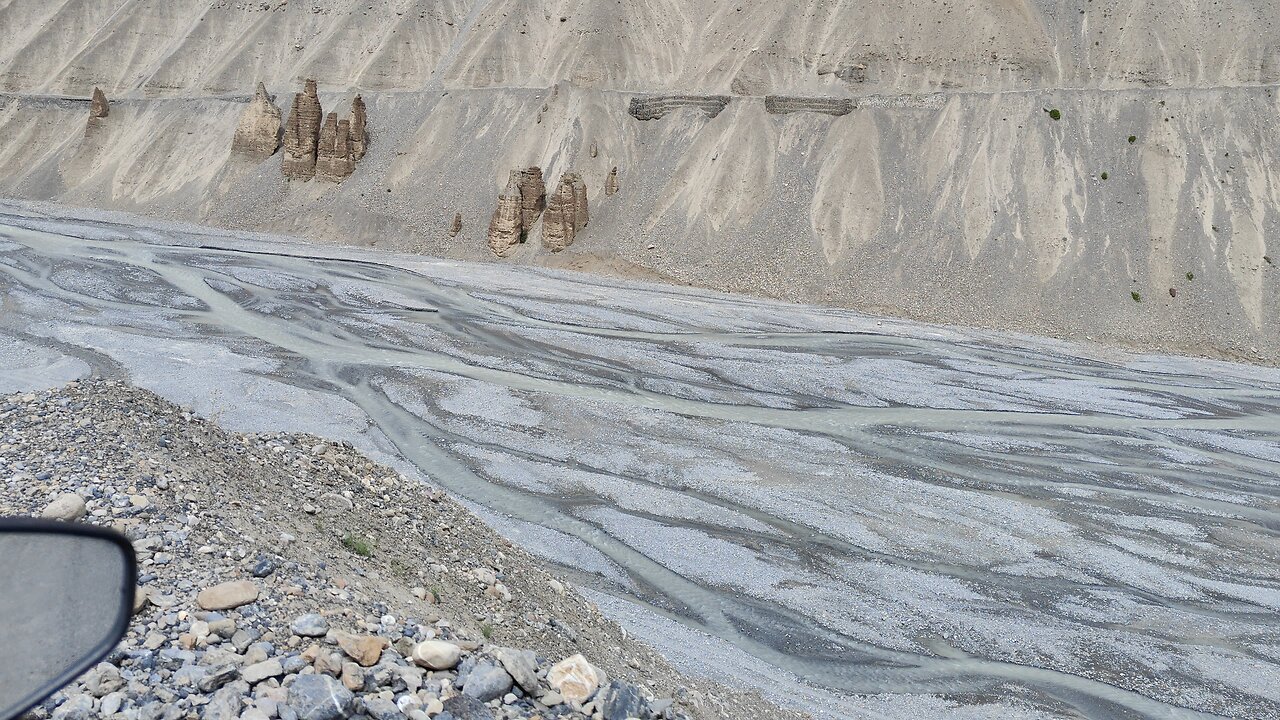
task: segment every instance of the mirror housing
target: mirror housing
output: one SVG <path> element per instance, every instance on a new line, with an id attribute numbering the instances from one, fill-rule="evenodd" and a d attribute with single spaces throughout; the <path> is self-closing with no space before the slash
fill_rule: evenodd
<path id="1" fill-rule="evenodd" d="M 0 720 L 18 717 L 109 655 L 127 631 L 131 618 L 137 579 L 136 557 L 129 539 L 113 531 L 90 525 L 23 518 L 0 518 Z"/>

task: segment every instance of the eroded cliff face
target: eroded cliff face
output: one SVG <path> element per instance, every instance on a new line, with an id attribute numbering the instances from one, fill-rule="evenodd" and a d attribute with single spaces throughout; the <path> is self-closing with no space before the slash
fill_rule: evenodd
<path id="1" fill-rule="evenodd" d="M 259 82 L 254 97 L 241 115 L 232 142 L 232 151 L 259 160 L 272 156 L 280 148 L 282 129 L 282 110 L 275 105 L 264 84 Z"/>

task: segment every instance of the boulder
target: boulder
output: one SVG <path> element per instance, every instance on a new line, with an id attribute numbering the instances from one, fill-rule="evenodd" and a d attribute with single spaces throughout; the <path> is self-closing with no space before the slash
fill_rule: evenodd
<path id="1" fill-rule="evenodd" d="M 484 702 L 503 696 L 512 689 L 513 679 L 502 667 L 491 663 L 484 663 L 473 669 L 467 676 L 463 688 L 463 694 L 477 699 Z"/>
<path id="2" fill-rule="evenodd" d="M 584 703 L 599 687 L 602 677 L 601 672 L 587 661 L 582 654 L 574 654 L 551 667 L 547 675 L 547 680 L 551 687 L 559 693 L 565 701 Z"/>
<path id="3" fill-rule="evenodd" d="M 440 640 L 427 640 L 415 646 L 411 654 L 411 659 L 417 665 L 432 670 L 443 670 L 455 667 L 461 658 L 461 648 L 454 644 Z"/>
<path id="4" fill-rule="evenodd" d="M 611 170 L 606 179 L 604 190 L 606 196 L 611 196 L 617 193 L 619 189 L 617 177 L 618 168 L 615 165 Z"/>
<path id="5" fill-rule="evenodd" d="M 448 233 L 450 237 L 455 237 L 462 231 L 462 217 L 461 213 L 456 213 L 450 227 Z"/>
<path id="6" fill-rule="evenodd" d="M 369 635 L 360 636 L 343 633 L 337 635 L 337 641 L 341 650 L 363 667 L 369 667 L 377 663 L 381 656 L 383 651 L 389 644 L 385 638 Z"/>
<path id="7" fill-rule="evenodd" d="M 537 674 L 537 662 L 535 652 L 528 650 L 518 650 L 507 648 L 499 648 L 496 652 L 496 657 L 506 671 L 521 688 L 528 694 L 535 695 L 539 694 L 540 684 Z"/>
<path id="8" fill-rule="evenodd" d="M 86 514 L 87 510 L 85 500 L 76 493 L 64 493 L 54 499 L 41 511 L 41 517 L 49 519 L 69 521 L 79 520 Z"/>

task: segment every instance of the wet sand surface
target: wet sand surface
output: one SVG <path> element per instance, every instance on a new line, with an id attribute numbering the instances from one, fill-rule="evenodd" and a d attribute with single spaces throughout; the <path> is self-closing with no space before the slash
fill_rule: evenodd
<path id="1" fill-rule="evenodd" d="M 91 373 L 129 379 L 239 430 L 303 430 L 343 439 L 460 497 L 500 531 L 564 569 L 606 610 L 688 670 L 751 686 L 822 717 L 1105 718 L 1276 717 L 1280 708 L 1280 370 L 1213 361 L 1112 352 L 1050 340 L 868 318 L 851 312 L 538 270 L 308 246 L 254 236 L 153 230 L 117 224 L 0 215 L 0 392 L 48 385 Z"/>

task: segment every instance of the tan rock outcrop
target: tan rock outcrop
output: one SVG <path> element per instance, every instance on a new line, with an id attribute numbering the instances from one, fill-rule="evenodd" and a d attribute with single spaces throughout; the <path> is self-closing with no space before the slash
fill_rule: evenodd
<path id="1" fill-rule="evenodd" d="M 284 132 L 284 150 L 282 162 L 282 171 L 286 177 L 292 179 L 309 180 L 314 176 L 317 156 L 317 149 L 323 112 L 317 96 L 316 81 L 307 79 L 304 92 L 296 94 Z"/>
<path id="2" fill-rule="evenodd" d="M 615 165 L 611 170 L 606 179 L 604 190 L 606 196 L 611 196 L 617 193 L 619 189 L 617 177 L 618 168 Z"/>
<path id="3" fill-rule="evenodd" d="M 519 170 L 512 170 L 511 177 L 516 181 L 520 191 L 522 220 L 522 228 L 525 234 L 532 230 L 539 216 L 546 207 L 546 189 L 541 168 L 535 166 Z"/>
<path id="4" fill-rule="evenodd" d="M 93 90 L 90 111 L 90 118 L 106 118 L 109 114 L 109 103 L 104 93 L 97 86 Z"/>
<path id="5" fill-rule="evenodd" d="M 339 182 L 352 174 L 356 162 L 352 156 L 350 142 L 350 122 L 346 119 L 339 121 L 335 112 L 327 115 L 318 137 L 315 166 L 315 176 L 327 180 Z"/>
<path id="6" fill-rule="evenodd" d="M 253 99 L 241 115 L 232 142 L 232 152 L 260 159 L 264 159 L 271 156 L 279 149 L 282 123 L 282 110 L 274 104 L 263 83 L 259 82 Z"/>
<path id="7" fill-rule="evenodd" d="M 491 250 L 497 257 L 506 257 L 512 248 L 524 241 L 526 234 L 522 224 L 521 190 L 518 180 L 519 171 L 512 171 L 508 184 L 498 198 L 498 206 L 490 222 L 488 233 L 488 242 Z"/>
<path id="8" fill-rule="evenodd" d="M 357 161 L 364 157 L 367 146 L 368 138 L 366 125 L 367 121 L 366 106 L 361 96 L 357 95 L 352 103 L 350 123 L 350 139 L 352 158 Z"/>
<path id="9" fill-rule="evenodd" d="M 596 158 L 598 155 L 598 149 L 596 143 L 593 142 L 590 146 L 589 153 L 591 158 Z"/>
<path id="10" fill-rule="evenodd" d="M 576 173 L 565 173 L 561 178 L 556 190 L 548 203 L 543 219 L 542 245 L 553 252 L 559 252 L 572 245 L 578 233 L 587 225 L 589 220 L 586 187 L 580 175 Z"/>
<path id="11" fill-rule="evenodd" d="M 462 217 L 461 213 L 456 213 L 448 231 L 449 237 L 455 237 L 462 231 Z"/>

